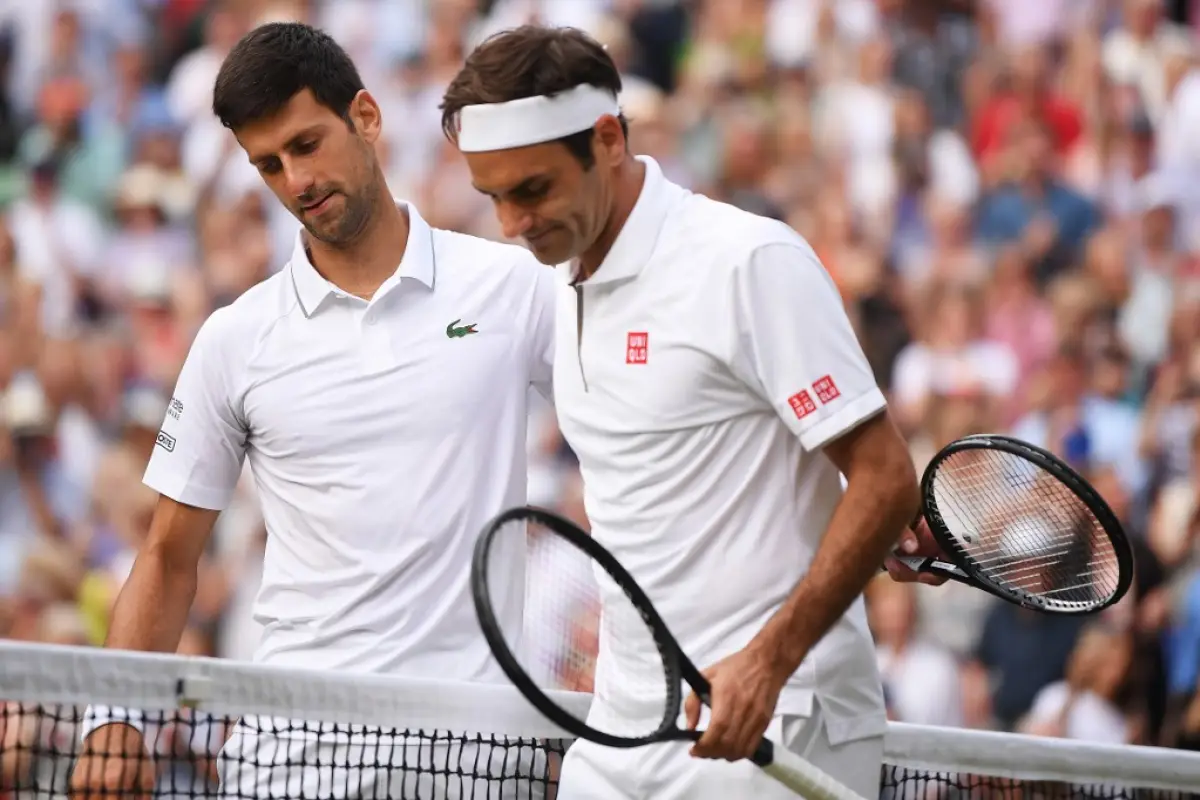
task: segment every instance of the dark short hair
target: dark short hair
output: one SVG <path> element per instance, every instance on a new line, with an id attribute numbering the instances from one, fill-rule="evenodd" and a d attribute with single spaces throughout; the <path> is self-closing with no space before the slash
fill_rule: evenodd
<path id="1" fill-rule="evenodd" d="M 493 35 L 480 44 L 469 56 L 446 90 L 441 104 L 443 133 L 455 142 L 457 117 L 463 108 L 470 105 L 501 103 L 534 96 L 552 96 L 584 84 L 611 91 L 615 97 L 620 94 L 622 84 L 619 71 L 601 44 L 576 28 L 526 25 Z M 558 139 L 587 169 L 595 162 L 590 147 L 594 131 L 590 129 Z M 624 115 L 619 115 L 622 130 L 628 137 L 628 126 Z"/>
<path id="2" fill-rule="evenodd" d="M 266 24 L 252 30 L 239 41 L 224 60 L 214 84 L 213 111 L 225 127 L 233 130 L 276 114 L 296 95 L 306 89 L 310 90 L 318 102 L 348 122 L 351 102 L 364 85 L 356 67 L 346 51 L 328 34 L 305 24 L 288 22 Z"/>

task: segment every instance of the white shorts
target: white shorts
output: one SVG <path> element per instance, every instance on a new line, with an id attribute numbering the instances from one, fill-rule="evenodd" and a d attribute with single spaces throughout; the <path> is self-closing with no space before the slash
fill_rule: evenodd
<path id="1" fill-rule="evenodd" d="M 796 800 L 797 795 L 749 761 L 732 762 L 694 758 L 688 754 L 692 743 L 674 742 L 627 749 L 610 748 L 580 740 L 571 745 L 564 760 L 557 800 L 782 800 Z M 798 754 L 867 800 L 878 800 L 885 739 L 881 736 L 830 745 L 819 708 L 814 702 L 812 717 L 781 715 L 771 720 L 766 737 Z"/>
<path id="2" fill-rule="evenodd" d="M 398 736 L 386 734 L 278 733 L 262 732 L 239 723 L 219 754 L 220 797 L 261 798 L 367 800 L 540 800 L 546 797 L 545 787 L 551 759 L 545 749 L 524 742 L 519 745 L 456 738 L 440 731 L 437 739 Z"/>

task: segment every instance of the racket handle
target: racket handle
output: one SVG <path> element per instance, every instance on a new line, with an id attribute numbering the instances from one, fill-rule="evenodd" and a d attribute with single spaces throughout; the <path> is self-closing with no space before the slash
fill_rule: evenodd
<path id="1" fill-rule="evenodd" d="M 813 765 L 802 757 L 784 748 L 776 746 L 771 740 L 763 739 L 751 760 L 758 765 L 770 776 L 808 800 L 865 800 L 862 796 L 856 793 Z"/>

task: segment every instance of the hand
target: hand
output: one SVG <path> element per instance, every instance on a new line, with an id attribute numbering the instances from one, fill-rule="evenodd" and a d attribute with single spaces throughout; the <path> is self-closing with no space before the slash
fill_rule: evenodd
<path id="1" fill-rule="evenodd" d="M 1049 252 L 1057 240 L 1059 232 L 1057 222 L 1051 215 L 1040 215 L 1031 221 L 1024 231 L 1023 241 L 1033 257 L 1042 258 Z"/>
<path id="2" fill-rule="evenodd" d="M 780 692 L 788 677 L 778 675 L 779 671 L 767 656 L 766 649 L 752 645 L 720 661 L 702 672 L 711 684 L 711 717 L 707 729 L 689 752 L 694 757 L 734 761 L 750 757 L 758 746 L 774 713 Z M 702 704 L 694 691 L 687 699 L 684 706 L 689 730 L 695 730 L 699 724 Z"/>
<path id="3" fill-rule="evenodd" d="M 71 774 L 69 792 L 70 800 L 101 800 L 114 797 L 150 800 L 156 781 L 154 764 L 147 750 L 141 733 L 135 727 L 119 722 L 105 725 L 93 731 L 83 743 L 83 751 Z"/>
<path id="4" fill-rule="evenodd" d="M 903 555 L 942 559 L 946 558 L 930 531 L 926 520 L 922 517 L 915 526 L 905 531 L 899 541 L 897 550 Z M 890 576 L 897 582 L 918 582 L 936 587 L 946 582 L 948 577 L 915 571 L 894 557 L 890 556 L 885 559 L 885 565 Z"/>

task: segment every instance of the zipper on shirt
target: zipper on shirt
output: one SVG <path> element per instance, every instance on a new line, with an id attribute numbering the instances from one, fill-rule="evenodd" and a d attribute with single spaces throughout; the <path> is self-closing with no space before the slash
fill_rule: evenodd
<path id="1" fill-rule="evenodd" d="M 582 341 L 584 326 L 584 306 L 583 287 L 578 283 L 573 286 L 575 291 L 577 300 L 576 306 L 577 314 L 577 360 L 580 372 L 582 382 L 585 393 L 589 391 L 586 373 L 582 360 Z"/>

